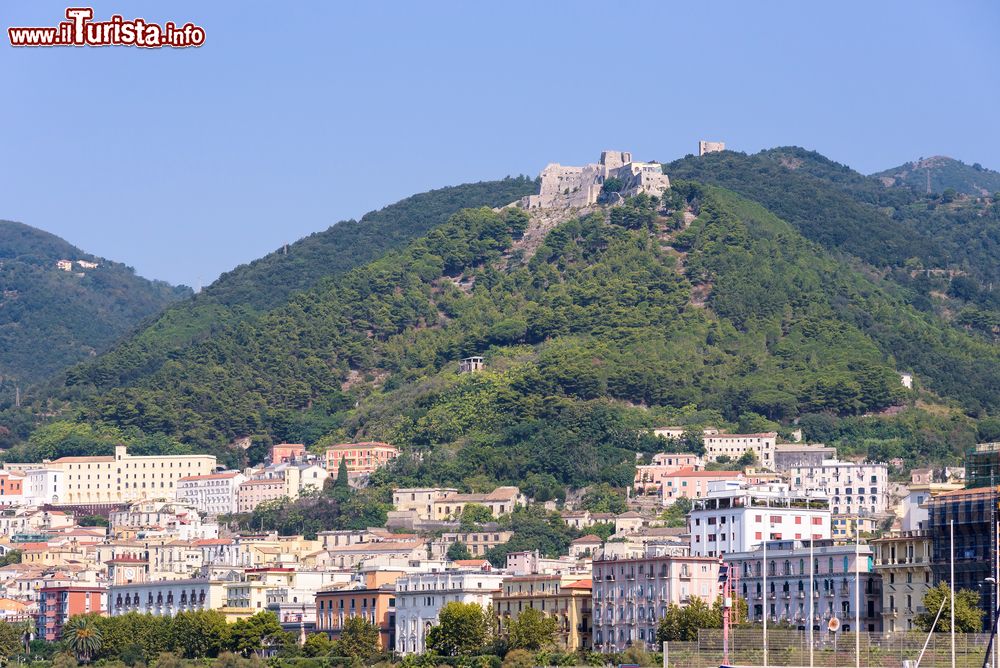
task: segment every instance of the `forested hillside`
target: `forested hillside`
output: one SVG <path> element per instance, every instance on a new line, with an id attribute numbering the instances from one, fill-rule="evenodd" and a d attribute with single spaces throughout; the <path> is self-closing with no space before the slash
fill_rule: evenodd
<path id="1" fill-rule="evenodd" d="M 880 178 L 866 177 L 816 153 L 788 146 L 750 155 L 726 152 L 682 159 L 664 168 L 674 178 L 690 178 L 730 188 L 770 209 L 808 237 L 832 251 L 857 257 L 884 275 L 898 290 L 898 295 L 918 310 L 936 315 L 993 343 L 1000 332 L 1000 295 L 993 290 L 1000 287 L 1000 200 L 950 192 L 927 195 L 907 187 L 886 187 Z M 968 388 L 971 406 L 978 388 Z"/>
<path id="2" fill-rule="evenodd" d="M 976 196 L 991 196 L 1000 191 L 1000 172 L 985 168 L 978 163 L 968 165 L 955 159 L 943 156 L 935 156 L 902 165 L 871 175 L 887 186 L 909 188 L 921 193 L 925 192 L 942 194 L 950 190 L 955 193 Z"/>
<path id="3" fill-rule="evenodd" d="M 143 373 L 118 351 L 70 372 L 64 393 L 82 420 L 106 424 L 127 433 L 166 434 L 170 443 L 214 449 L 240 435 L 317 444 L 349 438 L 381 438 L 423 455 L 420 462 L 405 457 L 389 474 L 397 480 L 474 484 L 476 480 L 517 481 L 533 476 L 573 487 L 601 480 L 621 485 L 631 478 L 635 452 L 661 448 L 659 441 L 640 435 L 640 429 L 667 421 L 755 430 L 784 427 L 795 417 L 837 440 L 837 429 L 854 423 L 874 452 L 916 460 L 946 459 L 977 438 L 976 425 L 953 410 L 938 410 L 939 418 L 914 408 L 898 418 L 862 417 L 896 405 L 914 404 L 923 395 L 902 390 L 896 371 L 903 367 L 916 371 L 930 401 L 971 403 L 968 387 L 975 388 L 976 411 L 1000 408 L 1000 356 L 992 345 L 949 328 L 931 314 L 920 313 L 881 283 L 834 257 L 762 207 L 723 190 L 677 181 L 668 201 L 659 204 L 642 197 L 556 224 L 537 248 L 521 236 L 535 222 L 520 210 L 465 209 L 403 248 L 295 295 L 286 303 L 254 317 L 215 325 L 212 336 L 171 353 L 164 363 Z M 457 375 L 458 358 L 485 353 L 489 368 L 484 373 Z M 37 446 L 66 451 L 50 429 L 12 453 L 29 456 Z M 73 447 L 105 448 L 106 440 L 82 438 Z"/>
<path id="4" fill-rule="evenodd" d="M 141 321 L 161 311 L 166 304 L 190 295 L 190 289 L 139 277 L 127 266 L 88 254 L 52 234 L 16 222 L 0 221 L 0 375 L 3 400 L 12 401 L 14 385 L 24 388 L 65 368 L 102 352 Z M 59 260 L 69 261 L 68 271 L 56 267 Z"/>

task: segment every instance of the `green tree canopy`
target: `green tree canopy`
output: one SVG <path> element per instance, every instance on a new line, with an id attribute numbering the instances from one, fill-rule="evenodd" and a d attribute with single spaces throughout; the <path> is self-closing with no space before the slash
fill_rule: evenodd
<path id="1" fill-rule="evenodd" d="M 440 610 L 438 624 L 431 628 L 427 636 L 427 647 L 438 653 L 447 656 L 456 656 L 474 653 L 486 646 L 492 640 L 492 620 L 485 609 L 474 603 L 449 602 Z"/>
<path id="2" fill-rule="evenodd" d="M 77 615 L 69 619 L 63 627 L 62 632 L 62 638 L 67 644 L 81 663 L 88 663 L 100 650 L 102 646 L 102 638 L 97 615 Z"/>
<path id="3" fill-rule="evenodd" d="M 362 661 L 368 661 L 380 652 L 380 637 L 378 627 L 361 616 L 352 616 L 345 621 L 340 637 L 336 642 L 336 651 L 339 655 L 358 659 Z"/>
<path id="4" fill-rule="evenodd" d="M 548 616 L 539 610 L 530 607 L 521 611 L 510 623 L 508 627 L 508 634 L 509 646 L 513 649 L 522 649 L 534 651 L 540 651 L 554 645 L 558 624 L 556 618 Z"/>
<path id="5" fill-rule="evenodd" d="M 471 559 L 472 555 L 467 546 L 462 541 L 456 541 L 449 546 L 446 554 L 447 558 L 454 561 Z"/>
<path id="6" fill-rule="evenodd" d="M 951 632 L 951 590 L 947 582 L 942 582 L 927 591 L 924 597 L 925 612 L 919 614 L 915 617 L 914 621 L 918 628 L 925 632 L 930 631 L 939 610 L 943 606 L 943 610 L 933 630 L 937 632 Z M 982 611 L 978 608 L 979 600 L 978 592 L 967 589 L 960 589 L 955 594 L 955 631 L 963 633 L 978 633 L 982 631 Z"/>

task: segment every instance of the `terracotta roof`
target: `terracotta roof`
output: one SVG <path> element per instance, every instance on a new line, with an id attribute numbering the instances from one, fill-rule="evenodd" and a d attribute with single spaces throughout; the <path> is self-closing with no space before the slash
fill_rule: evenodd
<path id="1" fill-rule="evenodd" d="M 18 546 L 18 550 L 19 549 L 23 551 L 32 550 L 44 550 L 49 549 L 49 544 L 45 542 L 34 542 L 32 543 L 25 543 Z"/>
<path id="2" fill-rule="evenodd" d="M 572 544 L 593 543 L 599 543 L 603 542 L 599 536 L 592 534 L 588 534 L 572 541 Z"/>
<path id="3" fill-rule="evenodd" d="M 490 562 L 486 559 L 461 559 L 459 560 L 454 560 L 454 563 L 463 566 L 480 566 Z"/>
<path id="4" fill-rule="evenodd" d="M 190 476 L 179 478 L 179 481 L 191 480 L 214 479 L 228 479 L 239 475 L 239 472 L 232 472 L 211 474 L 206 474 Z"/>
<path id="5" fill-rule="evenodd" d="M 192 545 L 197 546 L 219 545 L 223 545 L 232 544 L 233 541 L 231 539 L 219 538 L 214 539 L 199 539 L 192 542 Z"/>
<path id="6" fill-rule="evenodd" d="M 279 478 L 274 478 L 270 479 L 257 479 L 249 480 L 244 482 L 239 486 L 255 485 L 272 484 L 283 485 L 284 481 Z"/>
<path id="7" fill-rule="evenodd" d="M 593 589 L 593 583 L 592 579 L 584 579 L 567 584 L 562 587 L 564 589 Z"/>

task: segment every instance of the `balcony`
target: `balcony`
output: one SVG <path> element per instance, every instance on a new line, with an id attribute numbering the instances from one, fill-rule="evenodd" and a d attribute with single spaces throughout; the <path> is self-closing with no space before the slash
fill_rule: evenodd
<path id="1" fill-rule="evenodd" d="M 805 592 L 804 590 L 800 590 L 799 592 L 798 590 L 798 598 L 800 599 L 804 599 L 805 597 Z"/>

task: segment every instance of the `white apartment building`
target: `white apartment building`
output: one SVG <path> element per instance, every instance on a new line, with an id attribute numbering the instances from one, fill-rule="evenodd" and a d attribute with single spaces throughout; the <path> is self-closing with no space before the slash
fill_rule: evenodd
<path id="1" fill-rule="evenodd" d="M 739 482 L 717 482 L 711 484 L 706 497 L 694 500 L 688 519 L 692 556 L 716 557 L 754 549 L 764 540 L 793 540 L 826 539 L 831 537 L 831 515 L 827 498 L 823 496 L 792 492 L 787 485 L 776 483 L 751 487 Z"/>
<path id="2" fill-rule="evenodd" d="M 825 459 L 820 466 L 798 467 L 789 470 L 790 488 L 797 491 L 819 490 L 829 498 L 832 515 L 866 516 L 886 514 L 889 506 L 888 471 L 886 464 L 865 462 L 857 463 L 832 459 Z"/>
<path id="3" fill-rule="evenodd" d="M 736 460 L 749 451 L 754 452 L 760 465 L 774 471 L 774 456 L 777 437 L 777 432 L 767 432 L 751 434 L 724 434 L 705 435 L 702 440 L 705 447 L 705 461 L 716 462 L 721 456 L 727 456 L 731 460 Z"/>
<path id="4" fill-rule="evenodd" d="M 196 508 L 201 512 L 210 515 L 228 514 L 237 512 L 237 493 L 240 485 L 247 480 L 246 476 L 238 471 L 226 471 L 218 473 L 190 476 L 179 479 L 177 483 L 176 498 L 180 502 L 188 504 Z"/>
<path id="5" fill-rule="evenodd" d="M 491 605 L 495 594 L 499 593 L 505 576 L 477 571 L 448 571 L 441 573 L 428 573 L 403 576 L 396 580 L 396 650 L 403 654 L 423 653 L 426 649 L 426 635 L 430 628 L 438 623 L 438 614 L 445 604 L 451 602 L 474 603 L 486 608 Z"/>
<path id="6" fill-rule="evenodd" d="M 25 471 L 23 491 L 23 505 L 38 506 L 49 504 L 57 505 L 63 502 L 66 475 L 60 470 L 52 468 L 39 468 Z"/>
<path id="7" fill-rule="evenodd" d="M 108 613 L 112 616 L 119 616 L 131 612 L 171 617 L 180 612 L 220 609 L 225 605 L 226 599 L 225 587 L 223 581 L 195 578 L 113 585 L 109 588 L 108 599 Z"/>

